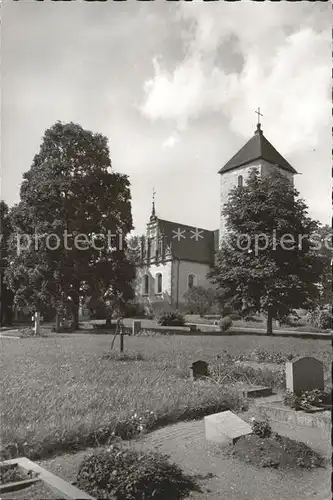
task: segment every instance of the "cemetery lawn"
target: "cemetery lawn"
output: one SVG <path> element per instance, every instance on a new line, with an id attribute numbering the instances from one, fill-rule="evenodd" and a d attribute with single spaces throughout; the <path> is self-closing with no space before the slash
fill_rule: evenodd
<path id="1" fill-rule="evenodd" d="M 328 372 L 331 362 L 331 344 L 327 341 L 321 340 L 251 336 L 216 337 L 212 336 L 178 336 L 125 337 L 125 355 L 123 360 L 106 358 L 109 353 L 112 336 L 99 335 L 70 334 L 39 338 L 1 339 L 1 364 L 2 374 L 1 397 L 1 445 L 8 450 L 11 456 L 25 456 L 35 459 L 106 443 L 120 421 L 127 425 L 134 413 L 153 412 L 153 420 L 151 428 L 186 419 L 201 418 L 205 415 L 228 409 L 240 411 L 243 403 L 229 387 L 208 386 L 200 383 L 193 383 L 188 377 L 189 367 L 194 360 L 202 359 L 214 364 L 216 356 L 225 350 L 234 356 L 251 352 L 258 348 L 272 352 L 279 352 L 313 356 L 323 361 Z M 119 349 L 118 338 L 114 349 Z"/>

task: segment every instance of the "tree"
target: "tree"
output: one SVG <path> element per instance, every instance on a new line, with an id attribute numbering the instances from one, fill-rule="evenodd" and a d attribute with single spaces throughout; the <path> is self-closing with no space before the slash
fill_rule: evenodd
<path id="1" fill-rule="evenodd" d="M 217 264 L 210 274 L 212 281 L 217 284 L 222 300 L 229 302 L 232 307 L 245 315 L 250 311 L 263 312 L 267 314 L 267 334 L 271 334 L 273 318 L 281 321 L 297 308 L 311 309 L 319 298 L 318 284 L 323 266 L 310 245 L 310 236 L 318 227 L 317 223 L 309 218 L 306 205 L 292 185 L 281 172 L 275 171 L 269 175 L 262 176 L 254 169 L 245 186 L 232 190 L 223 211 L 227 220 L 228 234 L 217 257 Z"/>
<path id="2" fill-rule="evenodd" d="M 8 265 L 8 242 L 12 230 L 10 222 L 9 209 L 6 203 L 0 200 L 0 325 L 2 326 L 6 325 L 11 326 L 12 322 L 13 299 L 14 297 L 13 293 L 6 285 L 4 279 L 4 275 Z"/>
<path id="3" fill-rule="evenodd" d="M 138 266 L 142 265 L 143 260 L 144 250 L 147 244 L 146 237 L 145 235 L 134 235 L 128 238 L 127 249 L 126 253 L 128 258 L 133 264 L 133 265 Z"/>
<path id="4" fill-rule="evenodd" d="M 99 134 L 95 134 L 74 123 L 63 124 L 58 122 L 45 132 L 40 151 L 34 158 L 31 169 L 25 174 L 21 189 L 21 201 L 13 211 L 12 220 L 17 236 L 11 243 L 12 266 L 5 279 L 16 292 L 15 301 L 22 301 L 32 308 L 39 309 L 43 303 L 51 303 L 60 315 L 67 304 L 71 309 L 74 327 L 78 328 L 78 313 L 80 300 L 86 296 L 123 293 L 124 301 L 131 293 L 131 282 L 136 271 L 126 257 L 126 236 L 132 229 L 132 223 L 129 180 L 126 175 L 112 172 L 107 138 Z"/>
<path id="5" fill-rule="evenodd" d="M 332 290 L 332 228 L 327 225 L 323 226 L 321 224 L 311 236 L 311 242 L 312 246 L 317 253 L 322 263 L 322 273 L 320 279 L 320 299 L 321 305 L 332 304 L 333 297 Z"/>
<path id="6" fill-rule="evenodd" d="M 206 289 L 201 286 L 196 286 L 191 288 L 186 292 L 185 291 L 184 297 L 188 310 L 194 314 L 198 314 L 202 316 L 209 311 L 214 302 L 216 298 L 215 293 L 213 289 Z"/>

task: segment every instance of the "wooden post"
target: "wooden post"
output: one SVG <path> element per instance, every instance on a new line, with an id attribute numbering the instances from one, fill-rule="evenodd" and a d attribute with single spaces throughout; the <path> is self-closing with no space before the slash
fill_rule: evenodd
<path id="1" fill-rule="evenodd" d="M 272 335 L 273 333 L 273 321 L 272 308 L 269 307 L 268 309 L 267 320 L 267 329 L 266 334 L 268 335 Z"/>

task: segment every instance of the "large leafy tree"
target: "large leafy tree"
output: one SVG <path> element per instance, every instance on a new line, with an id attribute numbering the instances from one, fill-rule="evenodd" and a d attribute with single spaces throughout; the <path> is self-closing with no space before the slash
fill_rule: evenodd
<path id="1" fill-rule="evenodd" d="M 11 270 L 7 272 L 7 281 L 16 292 L 16 301 L 24 303 L 37 310 L 45 303 L 51 303 L 59 313 L 69 306 L 74 319 L 74 326 L 78 327 L 78 313 L 80 298 L 86 296 L 122 296 L 123 300 L 132 297 L 131 281 L 134 277 L 134 268 L 126 257 L 126 236 L 132 229 L 132 223 L 129 180 L 127 176 L 112 171 L 107 138 L 99 134 L 92 133 L 73 123 L 63 124 L 58 122 L 46 131 L 39 152 L 35 157 L 30 170 L 25 174 L 21 189 L 21 201 L 13 210 L 12 221 L 17 237 L 11 240 Z"/>
<path id="2" fill-rule="evenodd" d="M 216 283 L 222 300 L 244 314 L 253 311 L 267 313 L 267 333 L 271 335 L 273 319 L 282 320 L 297 308 L 312 308 L 317 301 L 319 292 L 318 284 L 322 270 L 322 265 L 310 243 L 310 236 L 319 225 L 308 216 L 307 207 L 289 180 L 280 171 L 275 171 L 268 175 L 262 176 L 254 169 L 245 185 L 232 190 L 223 210 L 227 220 L 228 234 L 217 256 L 216 265 L 209 277 Z"/>
<path id="3" fill-rule="evenodd" d="M 311 236 L 312 244 L 312 248 L 315 249 L 322 263 L 322 272 L 320 280 L 320 301 L 322 305 L 332 304 L 333 297 L 332 292 L 332 228 L 327 225 L 320 225 Z"/>
<path id="4" fill-rule="evenodd" d="M 10 326 L 12 323 L 13 297 L 13 293 L 6 285 L 4 279 L 4 275 L 8 265 L 8 244 L 10 235 L 12 231 L 10 221 L 9 208 L 4 201 L 0 201 L 0 326 L 6 325 Z"/>

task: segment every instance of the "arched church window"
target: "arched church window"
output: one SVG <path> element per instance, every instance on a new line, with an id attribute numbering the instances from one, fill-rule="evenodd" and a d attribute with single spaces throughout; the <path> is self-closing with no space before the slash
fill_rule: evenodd
<path id="1" fill-rule="evenodd" d="M 161 294 L 162 292 L 162 275 L 163 274 L 160 273 L 156 274 L 156 292 L 157 294 Z"/>
<path id="2" fill-rule="evenodd" d="M 143 276 L 143 293 L 146 295 L 150 294 L 149 293 L 149 277 L 147 274 Z"/>
<path id="3" fill-rule="evenodd" d="M 196 278 L 194 274 L 189 274 L 188 277 L 188 287 L 189 289 L 193 288 L 194 285 L 195 287 L 195 278 Z"/>
<path id="4" fill-rule="evenodd" d="M 241 187 L 243 186 L 243 177 L 244 176 L 240 175 L 238 177 L 238 186 Z"/>

